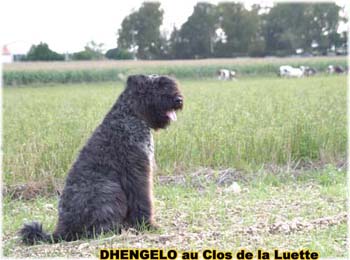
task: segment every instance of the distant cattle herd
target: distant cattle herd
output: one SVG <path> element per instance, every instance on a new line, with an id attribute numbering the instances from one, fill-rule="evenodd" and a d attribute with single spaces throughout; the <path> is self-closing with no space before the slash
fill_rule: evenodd
<path id="1" fill-rule="evenodd" d="M 283 65 L 279 67 L 279 71 L 277 73 L 278 76 L 288 78 L 296 78 L 307 77 L 315 75 L 319 72 L 314 68 L 308 66 L 304 66 L 294 67 L 290 65 Z M 218 80 L 236 80 L 237 78 L 237 72 L 233 70 L 225 69 L 219 69 L 217 72 L 217 76 Z M 338 65 L 329 65 L 327 68 L 326 72 L 329 74 L 343 74 L 348 73 L 348 68 L 343 68 L 342 66 Z"/>

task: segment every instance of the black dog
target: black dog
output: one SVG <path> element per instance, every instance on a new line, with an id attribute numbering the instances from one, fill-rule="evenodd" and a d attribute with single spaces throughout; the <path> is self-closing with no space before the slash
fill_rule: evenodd
<path id="1" fill-rule="evenodd" d="M 23 241 L 28 244 L 33 244 L 38 241 L 55 242 L 62 240 L 70 241 L 85 237 L 92 237 L 101 233 L 109 231 L 120 232 L 121 227 L 133 226 L 137 228 L 141 226 L 149 228 L 155 227 L 152 209 L 152 170 L 154 159 L 154 149 L 151 128 L 158 129 L 165 128 L 172 120 L 176 120 L 176 111 L 183 108 L 183 97 L 180 92 L 176 81 L 166 76 L 154 76 L 135 75 L 128 78 L 126 88 L 117 101 L 80 152 L 68 175 L 59 203 L 59 219 L 55 230 L 52 235 L 45 233 L 39 223 L 35 222 L 25 225 L 20 231 Z"/>

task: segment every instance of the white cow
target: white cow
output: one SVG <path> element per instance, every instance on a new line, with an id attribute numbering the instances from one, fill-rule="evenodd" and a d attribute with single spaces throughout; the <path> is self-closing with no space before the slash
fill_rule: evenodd
<path id="1" fill-rule="evenodd" d="M 236 78 L 236 72 L 232 70 L 224 69 L 220 69 L 220 71 L 219 69 L 217 73 L 218 77 L 218 80 L 235 80 Z"/>
<path id="2" fill-rule="evenodd" d="M 279 69 L 279 76 L 284 77 L 293 77 L 300 78 L 304 76 L 304 67 L 299 68 L 295 68 L 289 65 L 281 65 Z"/>

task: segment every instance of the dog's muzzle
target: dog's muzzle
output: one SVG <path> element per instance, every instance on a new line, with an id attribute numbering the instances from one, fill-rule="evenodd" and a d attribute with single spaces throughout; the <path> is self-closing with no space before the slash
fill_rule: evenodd
<path id="1" fill-rule="evenodd" d="M 174 108 L 177 109 L 181 109 L 183 105 L 183 97 L 179 96 L 176 96 L 174 99 Z"/>

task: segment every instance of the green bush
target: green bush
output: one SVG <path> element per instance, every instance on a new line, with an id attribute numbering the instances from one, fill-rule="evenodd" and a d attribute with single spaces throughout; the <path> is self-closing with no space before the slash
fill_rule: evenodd
<path id="1" fill-rule="evenodd" d="M 103 54 L 102 54 L 91 49 L 86 48 L 84 51 L 77 52 L 72 54 L 72 60 L 99 60 L 103 59 Z"/>
<path id="2" fill-rule="evenodd" d="M 29 51 L 25 58 L 25 60 L 30 61 L 57 61 L 64 60 L 64 55 L 56 53 L 50 49 L 49 50 L 48 44 L 44 43 L 41 42 L 40 44 L 36 45 L 32 45 L 32 46 Z"/>
<path id="3" fill-rule="evenodd" d="M 128 60 L 133 59 L 134 55 L 128 51 L 126 50 L 115 48 L 113 49 L 111 49 L 106 52 L 105 57 L 109 59 L 118 60 Z"/>

